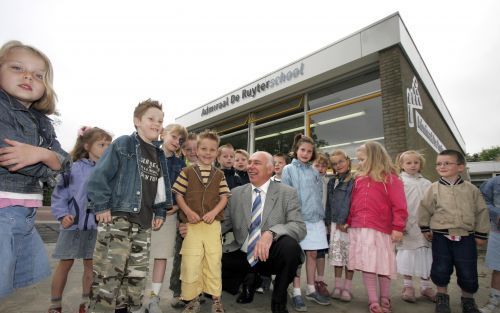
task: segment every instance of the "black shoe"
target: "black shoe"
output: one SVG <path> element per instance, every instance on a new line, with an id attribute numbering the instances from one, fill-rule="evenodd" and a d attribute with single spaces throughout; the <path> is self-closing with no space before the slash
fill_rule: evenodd
<path id="1" fill-rule="evenodd" d="M 247 285 L 242 285 L 242 289 L 236 300 L 237 303 L 246 304 L 246 303 L 250 303 L 253 301 L 255 290 L 254 288 L 250 287 Z"/>
<path id="2" fill-rule="evenodd" d="M 451 313 L 451 311 L 449 303 L 449 295 L 444 293 L 437 293 L 436 296 L 436 300 L 435 313 Z"/>
<path id="3" fill-rule="evenodd" d="M 286 303 L 277 303 L 272 301 L 271 304 L 271 309 L 272 313 L 288 313 L 287 307 Z"/>
<path id="4" fill-rule="evenodd" d="M 128 309 L 126 308 L 117 308 L 119 309 L 115 309 L 115 313 L 128 313 Z"/>
<path id="5" fill-rule="evenodd" d="M 474 298 L 467 298 L 461 297 L 462 308 L 462 312 L 465 313 L 481 313 L 477 307 Z"/>

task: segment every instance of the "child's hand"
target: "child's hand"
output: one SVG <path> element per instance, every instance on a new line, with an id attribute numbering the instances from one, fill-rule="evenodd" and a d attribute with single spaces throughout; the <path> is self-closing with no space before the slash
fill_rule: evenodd
<path id="1" fill-rule="evenodd" d="M 426 232 L 424 233 L 423 234 L 423 235 L 427 241 L 433 242 L 432 241 L 432 236 L 433 238 L 432 232 Z"/>
<path id="2" fill-rule="evenodd" d="M 203 221 L 209 224 L 210 224 L 214 221 L 216 216 L 217 216 L 217 213 L 212 210 L 213 211 L 211 211 L 207 213 L 203 216 Z"/>
<path id="3" fill-rule="evenodd" d="M 4 142 L 10 146 L 1 148 L 0 149 L 0 166 L 8 168 L 12 172 L 19 170 L 27 166 L 35 164 L 41 161 L 45 153 L 45 149 L 34 146 L 16 141 L 7 139 L 4 139 Z"/>
<path id="4" fill-rule="evenodd" d="M 107 211 L 98 213 L 95 214 L 97 222 L 108 223 L 110 223 L 112 219 L 111 220 L 111 215 L 110 211 Z"/>
<path id="5" fill-rule="evenodd" d="M 61 223 L 64 229 L 65 229 L 69 227 L 73 224 L 74 220 L 74 216 L 70 215 L 65 215 L 61 221 Z"/>
<path id="6" fill-rule="evenodd" d="M 484 239 L 483 239 L 475 238 L 476 243 L 478 246 L 482 246 L 488 241 Z"/>
<path id="7" fill-rule="evenodd" d="M 349 225 L 347 224 L 342 224 L 344 225 L 340 225 L 340 229 L 339 230 L 343 232 L 347 233 L 347 232 Z"/>
<path id="8" fill-rule="evenodd" d="M 157 230 L 160 229 L 164 221 L 164 220 L 159 218 L 155 218 L 152 222 L 152 226 L 153 230 Z"/>
<path id="9" fill-rule="evenodd" d="M 393 242 L 398 242 L 402 241 L 403 237 L 403 233 L 399 231 L 393 230 L 391 234 L 391 238 Z"/>
<path id="10" fill-rule="evenodd" d="M 169 211 L 168 209 L 166 215 L 169 216 L 175 213 L 179 210 L 179 207 L 177 205 L 173 205 L 171 209 L 170 207 Z"/>
<path id="11" fill-rule="evenodd" d="M 190 211 L 185 212 L 188 219 L 189 223 L 195 224 L 199 222 L 200 222 L 201 219 L 200 219 L 199 215 L 192 210 L 188 210 Z"/>

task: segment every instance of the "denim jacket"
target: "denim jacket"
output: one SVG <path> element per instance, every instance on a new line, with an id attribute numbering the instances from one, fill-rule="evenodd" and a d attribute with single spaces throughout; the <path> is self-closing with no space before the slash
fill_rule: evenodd
<path id="1" fill-rule="evenodd" d="M 173 155 L 170 156 L 166 158 L 169 177 L 170 181 L 170 185 L 173 186 L 177 178 L 182 170 L 186 165 L 184 161 L 173 154 Z M 172 201 L 173 205 L 177 205 L 175 197 L 172 197 Z"/>
<path id="2" fill-rule="evenodd" d="M 87 180 L 90 174 L 94 170 L 95 163 L 88 159 L 82 159 L 73 163 L 71 170 L 58 176 L 58 182 L 52 194 L 51 208 L 52 214 L 56 219 L 61 220 L 67 215 L 74 215 L 74 223 L 66 230 L 78 230 L 96 229 L 95 217 L 91 211 L 87 209 Z M 63 229 L 61 224 L 61 229 Z"/>
<path id="3" fill-rule="evenodd" d="M 327 202 L 325 216 L 325 223 L 328 225 L 332 223 L 341 224 L 346 224 L 347 219 L 349 212 L 350 207 L 352 190 L 354 183 L 354 179 L 352 176 L 347 182 L 343 180 L 347 177 L 343 176 L 336 176 L 332 177 L 328 183 L 327 190 Z"/>
<path id="4" fill-rule="evenodd" d="M 298 193 L 301 206 L 301 211 L 304 221 L 311 223 L 315 223 L 324 219 L 325 215 L 325 210 L 322 203 L 323 181 L 319 174 L 309 163 L 305 164 L 295 159 L 292 162 L 284 167 L 282 175 L 282 183 L 286 184 L 296 189 Z"/>
<path id="5" fill-rule="evenodd" d="M 18 141 L 23 143 L 48 149 L 55 152 L 61 164 L 61 170 L 55 171 L 44 164 L 40 162 L 23 168 L 15 172 L 9 172 L 8 168 L 0 167 L 0 190 L 3 191 L 17 193 L 33 193 L 42 194 L 42 188 L 40 182 L 48 183 L 51 186 L 55 186 L 57 173 L 67 170 L 71 163 L 69 156 L 61 147 L 58 141 L 52 124 L 52 120 L 42 113 L 32 108 L 27 108 L 0 88 L 0 147 L 5 147 L 10 146 L 3 140 L 8 139 Z"/>
<path id="6" fill-rule="evenodd" d="M 89 178 L 87 190 L 89 202 L 88 208 L 97 213 L 110 210 L 112 214 L 117 211 L 132 213 L 137 213 L 141 211 L 142 190 L 142 186 L 139 168 L 140 153 L 141 153 L 138 135 L 135 131 L 132 135 L 121 136 L 114 141 L 103 154 Z M 164 183 L 165 201 L 154 203 L 155 217 L 164 219 L 166 215 L 166 210 L 172 206 L 172 201 L 171 186 L 168 173 L 166 158 L 163 152 L 159 147 L 161 142 L 154 142 L 157 152 Z"/>
<path id="7" fill-rule="evenodd" d="M 500 232 L 500 175 L 490 179 L 481 185 L 480 189 L 482 193 L 488 208 L 489 212 L 490 219 L 491 225 L 491 230 L 495 232 Z"/>

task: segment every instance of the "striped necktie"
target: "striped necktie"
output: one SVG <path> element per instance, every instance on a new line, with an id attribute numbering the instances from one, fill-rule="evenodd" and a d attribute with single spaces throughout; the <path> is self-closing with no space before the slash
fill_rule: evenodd
<path id="1" fill-rule="evenodd" d="M 261 234 L 261 218 L 263 209 L 262 206 L 261 196 L 260 194 L 261 190 L 257 188 L 254 189 L 257 195 L 253 203 L 252 207 L 251 224 L 249 230 L 249 235 L 247 253 L 247 260 L 252 268 L 258 262 L 258 258 L 254 258 L 254 250 L 257 242 L 260 238 Z"/>

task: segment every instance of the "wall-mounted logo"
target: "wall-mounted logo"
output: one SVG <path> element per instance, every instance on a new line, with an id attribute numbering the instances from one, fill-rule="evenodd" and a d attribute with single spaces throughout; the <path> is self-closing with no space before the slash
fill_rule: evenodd
<path id="1" fill-rule="evenodd" d="M 446 148 L 439 138 L 425 121 L 422 117 L 417 110 L 423 110 L 423 106 L 420 94 L 418 88 L 418 81 L 414 75 L 411 88 L 407 88 L 406 92 L 407 96 L 407 103 L 408 125 L 411 129 L 416 126 L 417 133 L 438 153 L 446 149 Z"/>

